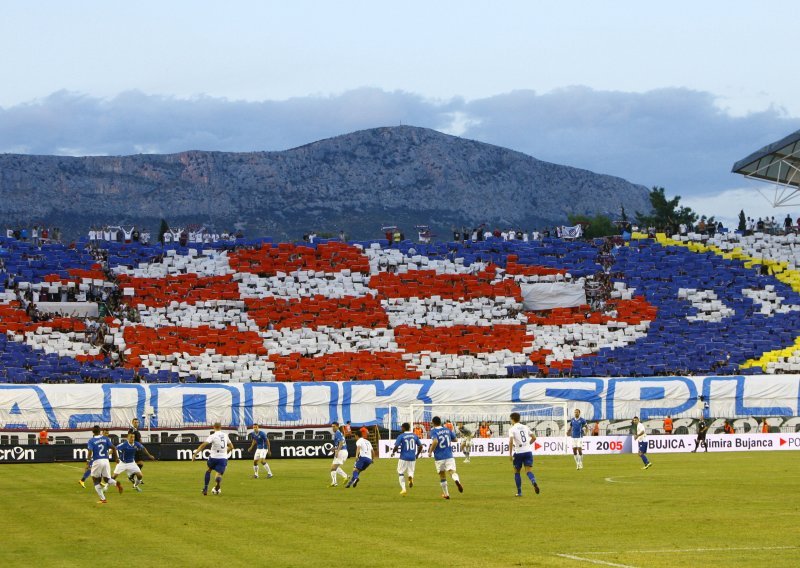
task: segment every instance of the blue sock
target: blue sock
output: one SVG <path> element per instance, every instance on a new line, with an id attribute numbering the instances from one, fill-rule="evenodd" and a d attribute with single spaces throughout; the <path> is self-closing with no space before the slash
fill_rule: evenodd
<path id="1" fill-rule="evenodd" d="M 215 479 L 216 484 L 219 485 L 221 484 L 222 477 L 221 476 L 217 476 Z"/>
<path id="2" fill-rule="evenodd" d="M 89 469 L 85 471 L 81 479 L 83 481 L 85 481 L 91 474 L 91 469 Z"/>
<path id="3" fill-rule="evenodd" d="M 535 476 L 534 475 L 532 471 L 528 471 L 530 472 L 527 472 L 527 475 L 532 484 L 536 484 Z"/>
<path id="4" fill-rule="evenodd" d="M 521 476 L 519 472 L 516 472 L 514 475 L 515 483 L 517 488 L 517 492 L 521 494 Z"/>
<path id="5" fill-rule="evenodd" d="M 210 472 L 206 472 L 205 474 L 204 483 L 204 488 L 207 489 L 210 482 L 211 475 Z"/>
<path id="6" fill-rule="evenodd" d="M 358 470 L 354 470 L 351 481 L 353 481 L 356 479 L 358 479 L 360 473 Z"/>
<path id="7" fill-rule="evenodd" d="M 641 458 L 644 464 L 646 465 L 650 462 L 645 454 L 642 454 Z"/>

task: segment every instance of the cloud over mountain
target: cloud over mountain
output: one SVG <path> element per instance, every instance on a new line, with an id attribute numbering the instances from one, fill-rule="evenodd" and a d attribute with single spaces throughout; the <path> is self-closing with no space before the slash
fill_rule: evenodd
<path id="1" fill-rule="evenodd" d="M 127 91 L 107 100 L 64 90 L 25 104 L 0 109 L 0 152 L 35 154 L 82 155 L 124 155 L 142 153 L 171 153 L 189 150 L 246 151 L 284 150 L 356 130 L 404 124 L 426 127 L 517 150 L 537 158 L 618 176 L 643 185 L 664 185 L 669 192 L 684 195 L 712 194 L 741 184 L 741 180 L 729 173 L 731 163 L 755 149 L 800 127 L 800 121 L 775 108 L 737 118 L 718 108 L 714 94 L 684 89 L 663 89 L 640 93 L 598 91 L 583 87 L 571 87 L 540 94 L 533 91 L 518 91 L 476 100 L 429 100 L 413 93 L 366 88 L 351 90 L 332 96 L 306 96 L 277 101 L 244 101 L 202 96 L 185 99 Z"/>

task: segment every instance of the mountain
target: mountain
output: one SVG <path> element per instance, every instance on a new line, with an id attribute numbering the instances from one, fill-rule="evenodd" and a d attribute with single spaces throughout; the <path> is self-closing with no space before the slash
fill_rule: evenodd
<path id="1" fill-rule="evenodd" d="M 542 161 L 518 152 L 417 127 L 402 126 L 370 129 L 323 140 L 285 151 L 236 153 L 193 151 L 164 155 L 67 157 L 0 154 L 0 223 L 6 226 L 42 224 L 61 227 L 66 235 L 81 235 L 92 225 L 131 223 L 155 231 L 162 217 L 172 226 L 203 223 L 221 231 L 241 226 L 248 236 L 270 235 L 283 239 L 296 239 L 310 231 L 336 234 L 343 228 L 352 239 L 381 237 L 381 225 L 399 225 L 411 237 L 415 223 L 429 225 L 440 235 L 449 237 L 451 228 L 487 223 L 489 227 L 534 229 L 566 222 L 567 214 L 604 214 L 617 219 L 622 206 L 630 213 L 650 211 L 648 189 L 611 176 Z"/>

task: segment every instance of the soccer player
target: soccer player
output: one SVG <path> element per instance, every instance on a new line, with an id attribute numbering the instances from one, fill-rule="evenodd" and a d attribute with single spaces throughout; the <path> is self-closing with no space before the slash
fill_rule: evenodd
<path id="1" fill-rule="evenodd" d="M 645 426 L 640 421 L 638 416 L 633 417 L 633 425 L 635 428 L 634 440 L 638 443 L 638 454 L 644 463 L 643 470 L 649 469 L 652 464 L 648 459 L 646 454 L 647 450 L 647 435 Z"/>
<path id="2" fill-rule="evenodd" d="M 85 488 L 85 480 L 91 475 L 92 461 L 93 460 L 87 459 L 87 461 L 85 469 L 81 479 L 79 481 L 80 485 Z M 110 439 L 109 434 L 109 428 L 102 428 L 100 434 Z M 104 485 L 103 488 L 107 487 L 107 485 Z"/>
<path id="3" fill-rule="evenodd" d="M 422 450 L 422 445 L 420 440 L 416 434 L 412 433 L 410 424 L 406 422 L 401 425 L 402 432 L 397 438 L 390 457 L 394 456 L 395 452 L 399 449 L 400 453 L 397 469 L 402 496 L 407 495 L 406 484 L 406 476 L 408 479 L 408 488 L 413 487 L 413 479 L 415 471 L 416 460 L 419 456 Z"/>
<path id="4" fill-rule="evenodd" d="M 253 424 L 253 431 L 249 436 L 251 440 L 251 444 L 247 451 L 249 453 L 256 447 L 253 464 L 254 472 L 253 478 L 259 479 L 259 461 L 267 472 L 267 478 L 273 477 L 270 467 L 265 460 L 271 451 L 271 444 L 265 432 L 261 431 L 258 424 Z"/>
<path id="5" fill-rule="evenodd" d="M 356 487 L 360 479 L 360 474 L 372 464 L 375 454 L 372 445 L 364 435 L 363 428 L 357 431 L 356 456 L 357 457 L 351 479 L 346 483 L 345 488 Z"/>
<path id="6" fill-rule="evenodd" d="M 135 461 L 136 456 L 143 452 L 150 460 L 156 460 L 140 442 L 135 442 L 135 435 L 128 432 L 127 439 L 120 444 L 116 446 L 118 458 L 117 464 L 112 475 L 112 479 L 116 480 L 119 473 L 126 473 L 130 479 L 130 475 L 134 475 L 134 489 L 138 492 L 142 491 L 140 485 L 142 481 L 143 475 L 138 465 Z"/>
<path id="7" fill-rule="evenodd" d="M 221 494 L 221 482 L 227 466 L 227 454 L 234 449 L 227 434 L 221 431 L 221 422 L 215 422 L 213 426 L 214 430 L 208 437 L 193 453 L 193 458 L 200 454 L 207 446 L 211 446 L 209 459 L 207 461 L 207 471 L 204 478 L 204 486 L 202 491 L 203 495 L 207 495 L 208 486 L 210 481 L 212 471 L 216 473 L 215 482 L 215 486 L 212 490 L 212 494 L 217 495 Z"/>
<path id="8" fill-rule="evenodd" d="M 99 503 L 103 504 L 107 503 L 106 497 L 101 482 L 117 487 L 119 494 L 123 492 L 122 485 L 117 483 L 111 476 L 109 457 L 109 451 L 111 451 L 113 456 L 117 457 L 117 451 L 110 439 L 106 436 L 102 436 L 100 427 L 96 424 L 92 430 L 93 436 L 89 441 L 87 445 L 89 451 L 88 460 L 92 465 L 91 474 L 93 479 L 95 490 L 100 498 Z"/>
<path id="9" fill-rule="evenodd" d="M 430 437 L 432 441 L 428 454 L 429 458 L 432 454 L 435 459 L 435 466 L 440 478 L 440 484 L 442 488 L 442 497 L 449 500 L 450 498 L 446 475 L 449 472 L 460 493 L 464 491 L 463 486 L 456 471 L 456 465 L 452 451 L 451 442 L 456 441 L 455 433 L 450 429 L 442 426 L 441 418 L 435 415 L 432 419 L 433 428 L 430 431 Z"/>
<path id="10" fill-rule="evenodd" d="M 78 482 L 81 486 L 85 488 L 85 481 L 91 474 L 92 461 L 87 460 L 85 469 L 83 474 L 81 478 Z"/>
<path id="11" fill-rule="evenodd" d="M 517 490 L 516 497 L 522 497 L 522 483 L 520 471 L 524 465 L 526 474 L 532 485 L 536 494 L 540 494 L 540 489 L 537 483 L 532 469 L 533 461 L 533 450 L 531 443 L 536 440 L 536 436 L 530 430 L 527 425 L 520 423 L 520 413 L 514 412 L 509 416 L 512 423 L 509 433 L 510 456 L 515 472 L 514 477 Z"/>
<path id="12" fill-rule="evenodd" d="M 338 422 L 333 422 L 331 427 L 333 432 L 333 459 L 330 471 L 331 479 L 331 487 L 338 487 L 338 477 L 341 477 L 347 481 L 348 476 L 341 467 L 349 457 L 345 437 Z"/>
<path id="13" fill-rule="evenodd" d="M 128 434 L 134 434 L 134 441 L 139 443 L 141 446 L 141 434 L 139 430 L 139 419 L 134 417 L 131 421 L 131 426 L 128 431 Z M 143 455 L 141 451 L 137 451 L 135 458 L 136 465 L 139 467 L 140 471 L 144 468 L 144 460 Z M 128 477 L 131 482 L 135 484 L 135 475 L 129 475 Z M 140 484 L 144 483 L 143 480 L 138 481 Z"/>
<path id="14" fill-rule="evenodd" d="M 577 470 L 581 470 L 583 467 L 582 458 L 583 436 L 587 433 L 588 429 L 587 422 L 584 418 L 580 416 L 580 409 L 574 409 L 574 417 L 568 421 L 568 433 L 571 440 L 572 448 Z"/>
<path id="15" fill-rule="evenodd" d="M 706 438 L 707 433 L 709 426 L 705 419 L 701 419 L 698 424 L 698 428 L 697 437 L 695 443 L 695 447 L 691 452 L 696 452 L 700 444 L 702 443 L 705 452 L 708 452 L 708 448 Z"/>
<path id="16" fill-rule="evenodd" d="M 464 455 L 465 456 L 464 463 L 470 463 L 470 455 L 472 439 L 473 436 L 471 431 L 464 426 L 463 422 L 457 422 L 457 433 L 460 438 L 460 448 Z"/>

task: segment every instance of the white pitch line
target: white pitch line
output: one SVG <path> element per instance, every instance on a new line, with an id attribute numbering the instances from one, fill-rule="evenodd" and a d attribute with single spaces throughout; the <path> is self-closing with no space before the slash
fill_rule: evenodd
<path id="1" fill-rule="evenodd" d="M 647 554 L 670 553 L 685 553 L 708 552 L 739 551 L 761 551 L 784 550 L 793 550 L 800 549 L 798 546 L 775 546 L 773 547 L 736 547 L 714 548 L 675 549 L 630 550 L 622 551 L 593 551 L 579 552 L 574 554 L 587 555 L 624 554 Z"/>
<path id="2" fill-rule="evenodd" d="M 580 562 L 614 567 L 621 568 L 637 568 L 630 565 L 623 564 L 604 561 L 595 559 L 587 558 L 569 554 L 556 554 L 556 556 L 568 559 L 575 560 Z"/>
<path id="3" fill-rule="evenodd" d="M 619 479 L 628 478 L 632 476 L 627 476 L 621 477 L 617 476 L 617 478 L 609 477 L 604 478 L 605 481 L 611 483 L 630 483 L 628 482 L 624 481 L 620 481 L 616 480 Z"/>
<path id="4" fill-rule="evenodd" d="M 61 463 L 57 464 L 63 466 L 61 467 L 66 467 L 74 469 L 85 470 L 85 467 L 81 467 L 69 465 Z"/>

